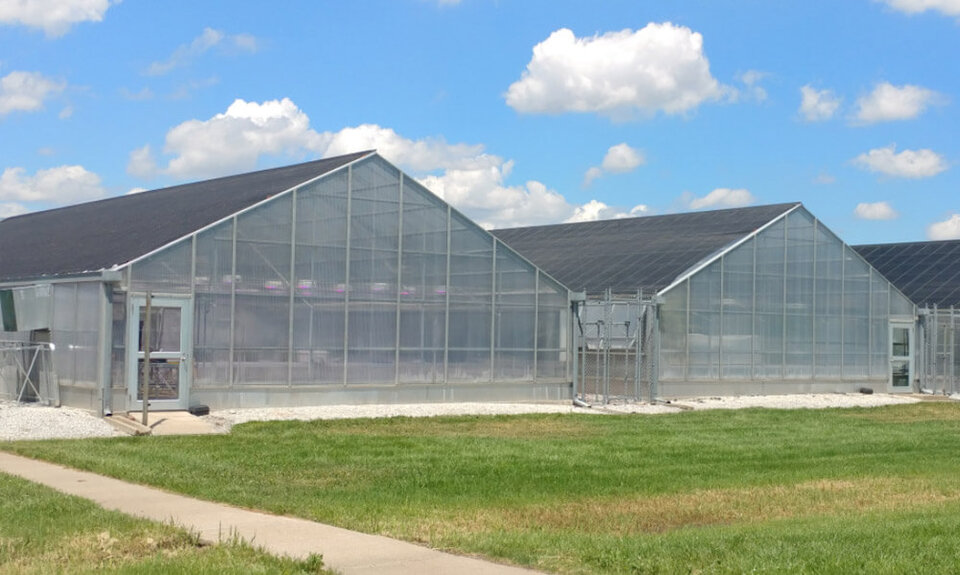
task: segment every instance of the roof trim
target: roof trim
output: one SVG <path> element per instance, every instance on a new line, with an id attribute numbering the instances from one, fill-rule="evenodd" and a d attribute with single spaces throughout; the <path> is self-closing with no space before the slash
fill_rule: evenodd
<path id="1" fill-rule="evenodd" d="M 256 203 L 208 224 L 150 251 L 122 264 L 116 264 L 109 268 L 104 268 L 99 271 L 118 271 L 131 266 L 171 247 L 183 241 L 234 218 L 290 193 L 299 188 L 312 183 L 344 169 L 348 169 L 358 162 L 365 160 L 373 156 L 380 156 L 375 150 L 371 150 L 364 155 L 352 161 L 319 175 L 304 181 L 292 187 L 277 193 Z"/>
<path id="2" fill-rule="evenodd" d="M 786 218 L 789 214 L 801 208 L 805 210 L 802 203 L 797 203 L 765 224 L 736 241 L 682 273 L 671 283 L 655 293 L 658 297 L 673 289 L 693 275 L 699 272 L 738 247 L 781 220 Z"/>

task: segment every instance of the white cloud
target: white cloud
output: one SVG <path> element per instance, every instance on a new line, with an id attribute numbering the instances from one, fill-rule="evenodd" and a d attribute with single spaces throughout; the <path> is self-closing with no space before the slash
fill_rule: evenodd
<path id="1" fill-rule="evenodd" d="M 21 111 L 28 112 L 42 109 L 46 99 L 63 91 L 66 86 L 65 82 L 53 80 L 37 72 L 13 71 L 0 79 L 0 118 L 14 111 Z"/>
<path id="2" fill-rule="evenodd" d="M 870 171 L 896 177 L 919 179 L 933 176 L 946 170 L 948 166 L 942 156 L 929 149 L 907 150 L 897 153 L 895 145 L 871 150 L 858 156 L 852 160 L 855 165 Z"/>
<path id="3" fill-rule="evenodd" d="M 705 196 L 701 197 L 693 197 L 692 194 L 685 194 L 682 200 L 690 209 L 717 208 L 715 209 L 747 206 L 755 202 L 754 196 L 746 189 L 716 188 Z"/>
<path id="4" fill-rule="evenodd" d="M 645 158 L 642 151 L 633 148 L 624 142 L 610 147 L 604 157 L 601 166 L 596 166 L 589 168 L 585 174 L 583 185 L 588 186 L 596 179 L 607 173 L 628 173 L 645 163 Z"/>
<path id="5" fill-rule="evenodd" d="M 28 175 L 24 169 L 19 167 L 6 168 L 0 176 L 0 201 L 9 202 L 43 202 L 56 205 L 61 205 L 100 198 L 105 195 L 105 191 L 97 174 L 88 171 L 80 165 L 65 165 L 52 168 L 39 170 L 32 176 Z"/>
<path id="6" fill-rule="evenodd" d="M 158 168 L 154 157 L 150 145 L 146 145 L 141 148 L 136 149 L 130 152 L 127 167 L 127 172 L 132 175 L 143 178 L 150 178 L 157 174 Z"/>
<path id="7" fill-rule="evenodd" d="M 124 195 L 131 195 L 143 192 L 148 190 L 147 188 L 139 187 L 135 187 L 131 189 Z"/>
<path id="8" fill-rule="evenodd" d="M 937 103 L 942 97 L 936 92 L 919 86 L 911 85 L 895 86 L 886 82 L 877 85 L 871 93 L 857 100 L 856 122 L 866 124 L 889 121 L 906 120 L 918 117 L 929 105 Z"/>
<path id="9" fill-rule="evenodd" d="M 871 203 L 858 203 L 854 211 L 854 213 L 857 218 L 869 220 L 889 220 L 897 218 L 900 215 L 885 201 Z"/>
<path id="10" fill-rule="evenodd" d="M 938 11 L 945 15 L 952 16 L 960 16 L 960 0 L 877 0 L 883 2 L 894 9 L 909 14 L 921 13 L 930 10 Z"/>
<path id="11" fill-rule="evenodd" d="M 836 178 L 832 175 L 823 171 L 814 178 L 813 183 L 817 185 L 830 185 L 836 182 Z"/>
<path id="12" fill-rule="evenodd" d="M 533 48 L 533 55 L 520 79 L 511 85 L 506 94 L 506 103 L 520 113 L 596 112 L 619 119 L 627 119 L 639 115 L 651 115 L 659 111 L 669 114 L 679 114 L 694 109 L 706 101 L 719 99 L 727 90 L 711 75 L 708 60 L 703 52 L 703 37 L 688 28 L 667 23 L 651 23 L 636 32 L 629 29 L 578 39 L 570 29 L 559 29 Z"/>
<path id="13" fill-rule="evenodd" d="M 831 90 L 817 90 L 808 84 L 800 88 L 802 97 L 799 112 L 805 121 L 812 122 L 824 121 L 832 118 L 838 109 L 841 103 L 841 98 L 837 97 Z"/>
<path id="14" fill-rule="evenodd" d="M 766 100 L 768 96 L 767 91 L 759 84 L 768 74 L 757 70 L 749 70 L 739 75 L 739 79 L 745 86 L 745 92 L 748 98 L 758 102 L 762 102 Z"/>
<path id="15" fill-rule="evenodd" d="M 604 203 L 597 200 L 591 200 L 585 204 L 576 207 L 574 213 L 563 222 L 570 223 L 624 218 L 629 217 L 637 217 L 647 215 L 649 211 L 648 205 L 637 205 L 625 212 L 615 207 L 611 207 Z"/>
<path id="16" fill-rule="evenodd" d="M 955 213 L 945 220 L 940 222 L 936 222 L 928 226 L 927 231 L 927 237 L 931 240 L 941 240 L 960 239 L 960 214 Z"/>
<path id="17" fill-rule="evenodd" d="M 0 220 L 26 213 L 30 210 L 22 204 L 18 203 L 0 203 Z"/>
<path id="18" fill-rule="evenodd" d="M 258 48 L 258 40 L 253 36 L 248 34 L 228 35 L 217 29 L 205 28 L 201 34 L 188 44 L 181 45 L 165 60 L 151 63 L 146 72 L 149 75 L 163 75 L 178 67 L 188 65 L 191 61 L 215 47 L 224 47 L 246 52 L 255 52 Z"/>
<path id="19" fill-rule="evenodd" d="M 24 25 L 30 27 L 42 29 L 48 37 L 55 37 L 63 35 L 75 24 L 88 21 L 95 22 L 100 22 L 111 5 L 110 0 L 5 0 L 0 3 L 0 23 L 11 25 Z"/>

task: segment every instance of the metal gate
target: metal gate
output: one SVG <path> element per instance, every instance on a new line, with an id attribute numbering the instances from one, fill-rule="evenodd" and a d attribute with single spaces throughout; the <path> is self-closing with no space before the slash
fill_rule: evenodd
<path id="1" fill-rule="evenodd" d="M 919 365 L 917 370 L 921 389 L 935 393 L 950 394 L 960 393 L 960 339 L 957 334 L 960 329 L 960 310 L 953 307 L 940 309 L 934 305 L 932 308 L 924 308 L 919 311 L 920 322 L 919 351 L 918 355 Z"/>
<path id="2" fill-rule="evenodd" d="M 614 296 L 608 291 L 600 298 L 587 299 L 578 309 L 578 384 L 575 395 L 578 400 L 588 403 L 602 403 L 629 401 L 654 401 L 657 395 L 657 344 L 659 335 L 657 307 L 653 298 L 644 298 L 642 292 L 631 296 Z"/>
<path id="3" fill-rule="evenodd" d="M 59 405 L 59 388 L 53 366 L 52 353 L 53 345 L 45 342 L 11 341 L 0 341 L 0 396 L 22 402 L 39 402 L 49 405 Z"/>

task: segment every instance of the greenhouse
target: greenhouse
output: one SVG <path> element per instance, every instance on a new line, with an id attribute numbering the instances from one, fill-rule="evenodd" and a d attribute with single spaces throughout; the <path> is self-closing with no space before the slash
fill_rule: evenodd
<path id="1" fill-rule="evenodd" d="M 202 404 L 213 408 L 351 403 L 570 399 L 571 316 L 568 289 L 374 153 L 362 153 L 136 194 L 10 218 L 0 223 L 0 298 L 5 334 L 5 395 L 27 396 L 103 412 L 139 409 L 145 352 L 149 351 L 151 409 L 185 409 Z"/>
<path id="2" fill-rule="evenodd" d="M 496 235 L 573 290 L 585 291 L 589 298 L 579 314 L 578 394 L 591 399 L 621 396 L 646 398 L 718 395 L 856 391 L 865 387 L 879 391 L 914 391 L 915 305 L 862 257 L 799 204 L 777 205 L 494 231 Z"/>

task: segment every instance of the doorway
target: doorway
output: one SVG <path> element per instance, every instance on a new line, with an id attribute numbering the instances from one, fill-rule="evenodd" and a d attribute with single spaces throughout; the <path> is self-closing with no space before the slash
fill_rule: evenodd
<path id="1" fill-rule="evenodd" d="M 905 322 L 890 322 L 890 375 L 889 384 L 892 391 L 911 391 L 914 372 L 914 324 Z"/>
<path id="2" fill-rule="evenodd" d="M 147 393 L 150 410 L 182 410 L 189 408 L 189 398 L 192 352 L 192 302 L 188 299 L 165 297 L 152 297 L 150 308 L 150 385 Z M 131 410 L 142 409 L 143 391 L 142 380 L 145 355 L 144 350 L 144 327 L 146 323 L 146 299 L 142 296 L 130 298 L 127 327 L 128 372 L 127 377 Z"/>

